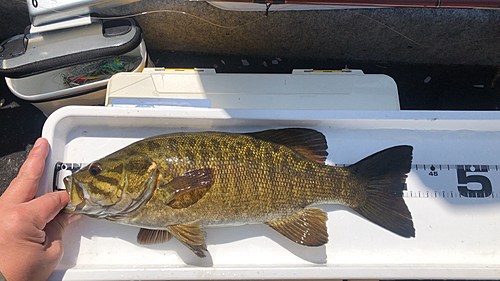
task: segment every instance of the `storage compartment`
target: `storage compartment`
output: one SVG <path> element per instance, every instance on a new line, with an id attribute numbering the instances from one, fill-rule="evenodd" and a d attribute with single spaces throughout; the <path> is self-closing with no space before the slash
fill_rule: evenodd
<path id="1" fill-rule="evenodd" d="M 67 105 L 87 105 L 104 104 L 106 84 L 112 75 L 121 72 L 129 72 L 140 71 L 145 67 L 147 59 L 146 47 L 142 39 L 141 30 L 136 24 L 134 20 L 122 20 L 105 21 L 93 20 L 91 24 L 69 28 L 16 36 L 3 42 L 0 51 L 0 57 L 2 64 L 0 72 L 6 76 L 6 83 L 13 94 L 22 99 L 30 102 L 48 115 L 58 108 Z"/>

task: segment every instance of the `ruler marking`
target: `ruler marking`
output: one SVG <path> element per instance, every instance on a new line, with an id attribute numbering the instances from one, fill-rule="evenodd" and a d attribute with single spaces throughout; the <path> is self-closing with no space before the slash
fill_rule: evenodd
<path id="1" fill-rule="evenodd" d="M 422 199 L 429 198 L 434 198 L 457 199 L 462 199 L 467 200 L 472 199 L 474 200 L 486 198 L 497 200 L 500 198 L 500 193 L 493 193 L 488 196 L 484 193 L 480 192 L 468 192 L 465 194 L 459 193 L 461 192 L 451 191 L 403 191 L 401 194 L 402 197 L 411 198 L 418 198 Z"/>
<path id="2" fill-rule="evenodd" d="M 500 171 L 499 165 L 493 165 L 473 164 L 469 165 L 463 164 L 412 164 L 411 167 L 414 172 L 420 172 L 416 175 L 422 178 L 424 185 L 429 185 L 424 189 L 430 189 L 421 191 L 413 190 L 407 190 L 413 186 L 406 183 L 403 192 L 399 194 L 404 197 L 413 198 L 448 198 L 468 200 L 468 199 L 477 200 L 481 198 L 488 198 L 500 200 L 500 189 L 497 189 L 498 184 L 500 184 L 500 174 L 494 173 Z M 480 182 L 474 179 L 466 183 L 460 183 L 457 180 L 457 171 L 451 170 L 461 170 L 466 172 L 465 176 L 468 180 L 473 177 L 478 177 L 490 182 L 490 191 L 488 191 L 476 188 Z M 74 172 L 80 169 L 85 164 L 79 163 L 66 163 L 58 162 L 55 166 L 55 178 L 58 171 Z M 346 167 L 350 165 L 346 164 L 342 164 L 338 163 L 333 165 L 337 167 Z M 468 187 L 469 188 L 457 190 L 457 187 Z M 422 172 L 430 169 L 433 173 Z M 415 189 L 419 189 L 419 185 L 416 185 Z M 438 168 L 440 173 L 435 172 Z M 492 192 L 491 187 L 493 187 L 494 192 Z M 55 189 L 57 184 L 54 184 Z"/>
<path id="3" fill-rule="evenodd" d="M 486 189 L 477 189 L 478 184 L 484 188 L 489 185 L 495 190 L 500 182 L 500 175 L 492 172 L 500 172 L 499 165 L 494 164 L 490 165 L 478 164 L 412 164 L 411 169 L 423 180 L 423 184 L 428 186 L 430 190 L 407 190 L 413 187 L 405 183 L 404 191 L 402 194 L 403 197 L 415 198 L 444 198 L 469 200 L 467 199 L 477 200 L 483 198 L 500 199 L 500 191 L 491 192 Z M 432 187 L 443 187 L 443 184 L 448 186 L 449 190 L 433 190 Z M 457 175 L 456 171 L 463 173 L 465 171 L 465 177 L 459 180 L 460 175 Z M 432 173 L 421 173 L 428 170 L 432 171 Z M 437 173 L 437 171 L 442 171 L 442 173 Z M 420 188 L 417 184 L 416 189 Z M 452 171 L 452 174 L 447 173 Z"/>

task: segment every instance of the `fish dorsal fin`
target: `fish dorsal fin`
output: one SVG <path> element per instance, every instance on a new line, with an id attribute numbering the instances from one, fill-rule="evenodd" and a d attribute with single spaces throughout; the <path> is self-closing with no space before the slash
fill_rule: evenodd
<path id="1" fill-rule="evenodd" d="M 197 222 L 168 226 L 168 229 L 172 234 L 175 237 L 183 244 L 193 251 L 198 257 L 206 257 L 205 252 L 207 249 L 205 242 L 205 236 L 206 234 L 201 223 L 198 220 Z"/>
<path id="2" fill-rule="evenodd" d="M 246 134 L 258 139 L 286 146 L 301 154 L 308 159 L 320 163 L 324 163 L 328 154 L 327 151 L 327 144 L 325 136 L 322 133 L 312 129 L 302 128 L 288 128 L 284 129 L 277 129 L 248 133 Z"/>
<path id="3" fill-rule="evenodd" d="M 327 218 L 327 214 L 319 208 L 306 208 L 284 218 L 267 222 L 265 223 L 267 224 L 280 233 L 291 240 L 299 244 L 309 246 L 320 246 L 326 244 L 328 241 L 328 234 L 326 224 Z"/>
<path id="4" fill-rule="evenodd" d="M 185 208 L 195 203 L 205 195 L 210 189 L 213 182 L 213 170 L 209 168 L 200 169 L 189 171 L 173 179 L 160 188 L 168 194 L 166 203 L 171 207 L 177 209 Z"/>
<path id="5" fill-rule="evenodd" d="M 137 236 L 137 240 L 139 244 L 157 244 L 166 242 L 171 240 L 172 235 L 166 230 L 157 230 L 151 229 L 141 228 Z"/>

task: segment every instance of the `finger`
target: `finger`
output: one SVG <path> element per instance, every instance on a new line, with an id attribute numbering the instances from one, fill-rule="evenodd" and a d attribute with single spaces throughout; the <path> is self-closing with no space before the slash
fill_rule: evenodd
<path id="1" fill-rule="evenodd" d="M 35 196 L 38 186 L 39 179 L 43 173 L 45 165 L 45 160 L 49 151 L 49 145 L 46 139 L 42 138 L 38 139 L 21 168 L 16 178 L 11 183 L 3 195 L 8 197 L 10 202 L 26 202 L 30 200 Z"/>
<path id="2" fill-rule="evenodd" d="M 47 223 L 53 220 L 60 211 L 66 206 L 69 201 L 69 197 L 66 191 L 60 191 L 58 192 L 54 192 L 48 193 L 31 201 L 27 203 L 32 211 L 36 214 L 39 219 L 35 221 L 36 227 L 40 229 L 44 229 Z"/>
<path id="3" fill-rule="evenodd" d="M 64 231 L 68 225 L 80 219 L 82 214 L 59 213 L 51 222 L 49 222 L 45 228 L 46 238 L 44 243 L 43 243 L 49 257 L 48 258 L 53 260 L 59 262 L 62 256 L 63 248 L 63 244 L 62 240 Z"/>
<path id="4" fill-rule="evenodd" d="M 46 250 L 47 254 L 47 258 L 50 264 L 51 263 L 57 264 L 60 260 L 63 254 L 63 244 L 62 240 L 64 231 L 67 226 L 70 222 L 69 218 L 72 214 L 64 213 L 59 213 L 54 219 L 47 224 L 45 228 L 46 238 L 43 244 Z"/>

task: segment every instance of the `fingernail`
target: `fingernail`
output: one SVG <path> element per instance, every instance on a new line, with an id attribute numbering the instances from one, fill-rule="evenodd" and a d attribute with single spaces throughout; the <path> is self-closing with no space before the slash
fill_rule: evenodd
<path id="1" fill-rule="evenodd" d="M 34 145 L 34 147 L 37 147 L 41 145 L 42 141 L 42 139 L 40 138 L 38 138 Z"/>
<path id="2" fill-rule="evenodd" d="M 72 214 L 71 216 L 70 214 L 69 220 L 69 224 L 70 224 L 79 220 L 80 218 L 81 220 L 82 215 L 80 214 Z"/>

